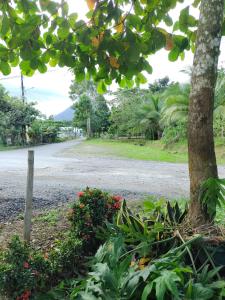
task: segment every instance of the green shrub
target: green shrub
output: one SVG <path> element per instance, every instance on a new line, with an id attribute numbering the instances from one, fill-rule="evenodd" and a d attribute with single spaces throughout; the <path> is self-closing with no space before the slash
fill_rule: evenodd
<path id="1" fill-rule="evenodd" d="M 73 206 L 69 212 L 69 219 L 71 223 L 76 236 L 80 238 L 86 242 L 86 244 L 92 244 L 93 249 L 94 244 L 96 240 L 96 230 L 98 226 L 102 226 L 105 221 L 112 221 L 115 214 L 120 209 L 121 203 L 119 202 L 123 199 L 119 196 L 112 196 L 107 193 L 102 191 L 98 189 L 93 189 L 87 188 L 83 191 L 78 193 L 78 202 L 75 202 Z"/>
<path id="2" fill-rule="evenodd" d="M 178 142 L 187 138 L 187 124 L 185 123 L 178 123 L 175 125 L 171 125 L 167 127 L 166 126 L 163 132 L 162 139 L 162 140 L 165 145 L 167 145 Z"/>
<path id="3" fill-rule="evenodd" d="M 33 251 L 23 242 L 17 236 L 13 238 L 7 250 L 2 254 L 0 268 L 0 292 L 11 299 L 24 300 L 29 300 L 31 295 L 44 291 L 57 284 L 61 280 L 78 274 L 81 269 L 83 273 L 85 269 L 86 256 L 93 254 L 99 245 L 99 242 L 96 237 L 96 231 L 99 226 L 103 226 L 105 221 L 112 221 L 114 216 L 121 206 L 120 202 L 122 198 L 119 196 L 112 196 L 97 189 L 90 189 L 88 188 L 84 191 L 79 193 L 79 201 L 75 203 L 70 211 L 69 219 L 71 220 L 71 229 L 65 237 L 64 241 L 58 241 L 50 252 L 44 254 L 39 251 Z"/>
<path id="4" fill-rule="evenodd" d="M 2 256 L 0 267 L 0 292 L 10 297 L 10 299 L 17 299 L 24 300 L 29 299 L 32 290 L 36 290 L 45 286 L 49 271 L 50 267 L 49 262 L 44 259 L 43 255 L 37 254 L 36 253 L 33 257 L 30 250 L 26 244 L 20 241 L 19 237 L 15 236 L 12 240 L 7 250 Z"/>
<path id="5" fill-rule="evenodd" d="M 58 243 L 50 253 L 48 257 L 49 257 L 49 261 L 51 262 L 52 273 L 53 273 L 55 277 L 60 276 L 65 276 L 72 275 L 76 274 L 82 264 L 82 259 L 81 257 L 83 253 L 82 248 L 83 244 L 81 240 L 75 237 L 70 232 L 65 238 L 65 240 L 61 241 L 58 242 Z"/>

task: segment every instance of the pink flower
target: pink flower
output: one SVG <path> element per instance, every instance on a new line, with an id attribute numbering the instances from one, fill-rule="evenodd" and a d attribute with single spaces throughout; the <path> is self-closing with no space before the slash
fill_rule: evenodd
<path id="1" fill-rule="evenodd" d="M 78 197 L 82 197 L 84 194 L 84 192 L 80 191 L 82 192 L 78 192 L 77 195 Z"/>
<path id="2" fill-rule="evenodd" d="M 20 297 L 17 297 L 17 299 L 25 300 L 29 300 L 31 295 L 31 291 L 27 290 L 25 291 L 24 292 Z"/>
<path id="3" fill-rule="evenodd" d="M 121 204 L 118 202 L 116 203 L 112 206 L 116 209 L 120 209 Z"/>
<path id="4" fill-rule="evenodd" d="M 121 201 L 123 198 L 121 196 L 117 195 L 116 195 L 112 197 L 113 200 L 117 202 Z"/>
<path id="5" fill-rule="evenodd" d="M 24 264 L 23 265 L 25 269 L 28 269 L 29 267 L 29 263 L 28 262 L 24 262 Z"/>

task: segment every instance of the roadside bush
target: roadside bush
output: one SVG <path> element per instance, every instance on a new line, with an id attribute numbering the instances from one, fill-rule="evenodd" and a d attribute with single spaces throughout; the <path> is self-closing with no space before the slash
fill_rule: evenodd
<path id="1" fill-rule="evenodd" d="M 42 253 L 38 251 L 33 251 L 15 235 L 12 240 L 6 252 L 2 254 L 0 261 L 0 293 L 10 298 L 8 299 L 25 300 L 29 300 L 32 295 L 50 288 L 64 278 L 76 275 L 83 264 L 83 260 L 81 259 L 82 251 L 82 241 L 70 235 L 63 241 L 58 243 L 50 253 Z"/>
<path id="2" fill-rule="evenodd" d="M 103 225 L 105 221 L 112 222 L 113 218 L 120 208 L 122 198 L 119 196 L 112 196 L 100 190 L 86 188 L 83 192 L 79 192 L 79 201 L 74 203 L 73 207 L 69 212 L 69 218 L 71 222 L 71 228 L 63 241 L 57 241 L 52 249 L 44 254 L 40 251 L 34 251 L 23 242 L 16 235 L 12 240 L 5 252 L 1 253 L 0 262 L 0 293 L 6 296 L 10 299 L 25 300 L 33 299 L 33 295 L 46 291 L 57 284 L 61 280 L 75 276 L 86 271 L 87 255 L 93 255 L 98 247 L 100 242 L 96 237 L 96 232 L 98 227 Z"/>
<path id="3" fill-rule="evenodd" d="M 39 254 L 31 255 L 31 251 L 27 245 L 20 241 L 19 237 L 15 236 L 12 240 L 7 251 L 2 255 L 0 267 L 0 293 L 7 295 L 11 299 L 24 300 L 28 300 L 31 294 L 32 290 L 40 289 L 45 287 L 50 268 L 50 265 L 48 261 L 44 259 L 44 257 Z"/>
<path id="4" fill-rule="evenodd" d="M 163 132 L 162 139 L 163 143 L 166 145 L 172 144 L 178 142 L 187 138 L 187 124 L 185 123 L 178 123 L 175 125 L 171 125 L 167 127 L 165 127 Z"/>
<path id="5" fill-rule="evenodd" d="M 52 273 L 53 277 L 57 278 L 58 276 L 61 277 L 66 277 L 77 274 L 79 270 L 83 263 L 81 257 L 83 252 L 82 249 L 83 244 L 81 239 L 79 239 L 75 237 L 69 231 L 69 233 L 63 241 L 58 241 L 53 250 L 47 255 L 49 260 L 51 264 Z"/>
<path id="6" fill-rule="evenodd" d="M 82 239 L 86 245 L 92 244 L 92 251 L 98 243 L 96 237 L 96 230 L 99 226 L 103 226 L 104 222 L 107 221 L 112 222 L 113 218 L 118 210 L 120 209 L 122 197 L 118 196 L 112 196 L 107 193 L 102 191 L 98 189 L 91 189 L 87 187 L 84 191 L 78 193 L 78 202 L 75 202 L 73 206 L 69 212 L 69 219 L 71 223 L 73 230 L 76 236 Z"/>

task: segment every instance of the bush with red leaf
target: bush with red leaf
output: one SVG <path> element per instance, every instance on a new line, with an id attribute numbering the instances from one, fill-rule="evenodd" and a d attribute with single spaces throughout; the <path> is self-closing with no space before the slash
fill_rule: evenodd
<path id="1" fill-rule="evenodd" d="M 105 221 L 112 221 L 114 216 L 120 208 L 122 199 L 122 197 L 118 195 L 111 195 L 98 189 L 91 189 L 87 187 L 85 190 L 78 193 L 78 201 L 75 202 L 72 208 L 68 211 L 68 216 L 74 230 L 77 236 L 81 238 L 85 241 L 94 240 L 96 233 L 96 228 L 103 225 Z"/>

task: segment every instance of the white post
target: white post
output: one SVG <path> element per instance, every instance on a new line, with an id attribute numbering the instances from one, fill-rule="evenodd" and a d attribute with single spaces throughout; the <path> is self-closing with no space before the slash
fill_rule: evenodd
<path id="1" fill-rule="evenodd" d="M 28 150 L 28 162 L 27 181 L 26 194 L 25 205 L 24 224 L 24 240 L 28 243 L 30 242 L 31 232 L 31 226 L 32 208 L 33 188 L 34 167 L 34 151 L 32 150 Z"/>

